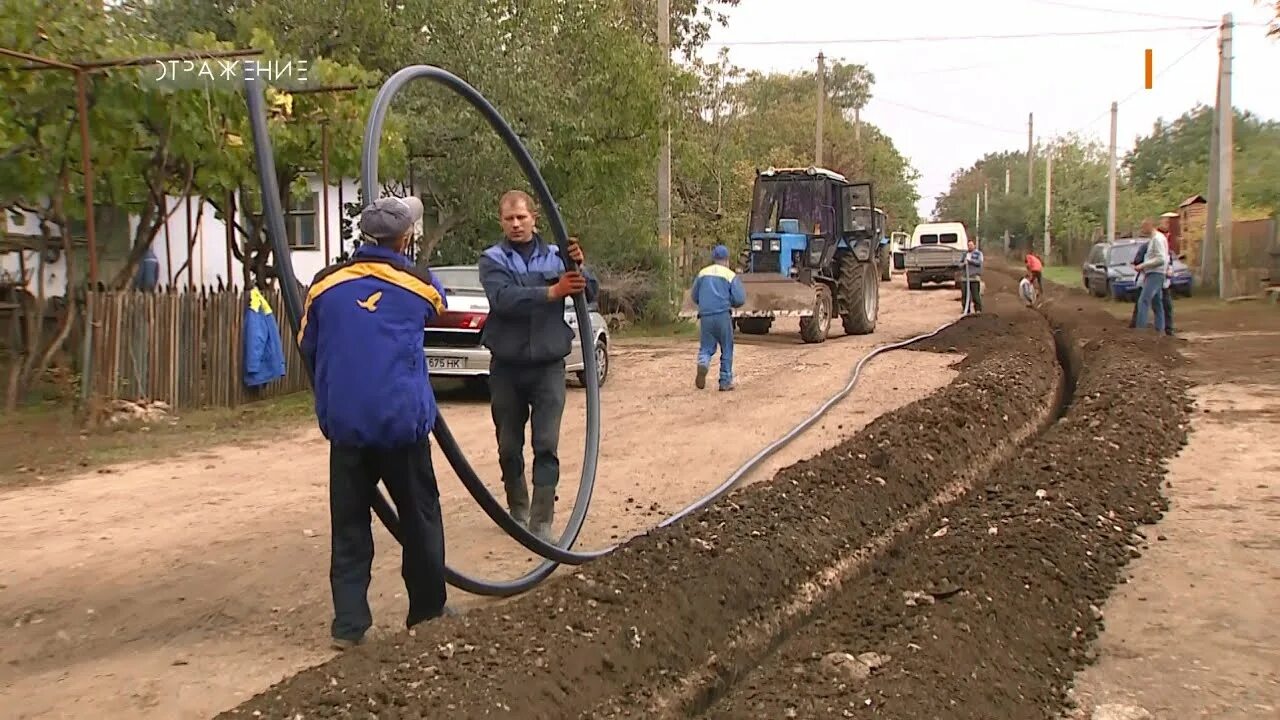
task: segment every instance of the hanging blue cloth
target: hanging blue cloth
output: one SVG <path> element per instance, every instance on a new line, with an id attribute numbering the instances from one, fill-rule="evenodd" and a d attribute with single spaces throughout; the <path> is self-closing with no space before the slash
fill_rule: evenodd
<path id="1" fill-rule="evenodd" d="M 245 311 L 243 330 L 243 346 L 244 382 L 247 387 L 261 386 L 286 375 L 286 368 L 281 337 L 272 309 L 259 288 L 252 288 L 250 302 Z"/>

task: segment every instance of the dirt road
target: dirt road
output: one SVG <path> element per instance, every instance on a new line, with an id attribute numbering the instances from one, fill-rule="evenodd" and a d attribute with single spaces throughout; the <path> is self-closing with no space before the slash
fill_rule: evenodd
<path id="1" fill-rule="evenodd" d="M 1193 392 L 1196 402 L 1189 443 L 1170 464 L 1167 489 L 1171 507 L 1164 520 L 1152 530 L 1150 548 L 1104 608 L 1108 629 L 1099 639 L 1098 664 L 1080 675 L 1076 690 L 1083 719 L 1105 706 L 1137 708 L 1133 717 L 1173 720 L 1207 717 L 1228 720 L 1280 717 L 1280 630 L 1273 619 L 1280 588 L 1280 448 L 1273 439 L 1280 426 L 1280 360 L 1274 353 L 1280 342 L 1280 322 L 1272 315 L 1240 328 L 1217 319 L 1202 326 L 1213 331 L 1185 333 L 1194 376 L 1202 383 Z"/>
<path id="2" fill-rule="evenodd" d="M 11 717 L 203 718 L 235 705 L 290 673 L 330 657 L 326 645 L 328 617 L 327 448 L 316 430 L 309 428 L 280 437 L 276 446 L 216 447 L 169 462 L 122 466 L 51 486 L 20 489 L 0 495 L 0 672 L 0 703 Z M 736 361 L 739 389 L 730 394 L 692 390 L 693 340 L 620 342 L 613 352 L 612 376 L 603 393 L 604 432 L 598 489 L 580 547 L 597 547 L 633 536 L 702 495 L 763 445 L 787 430 L 844 383 L 851 365 L 875 344 L 933 329 L 958 311 L 951 291 L 907 293 L 899 281 L 882 286 L 881 321 L 875 336 L 833 339 L 819 346 L 803 346 L 785 326 L 766 338 L 740 337 Z M 895 353 L 870 365 L 857 392 L 754 476 L 756 480 L 849 436 L 877 415 L 920 398 L 951 380 L 954 357 L 925 353 Z M 482 515 L 437 454 L 451 564 L 463 570 L 507 579 L 532 566 L 534 560 Z M 475 466 L 498 488 L 492 426 L 483 400 L 447 397 L 443 403 L 451 425 Z M 376 536 L 379 553 L 371 595 L 377 634 L 398 630 L 405 607 L 397 569 L 400 551 L 380 528 Z M 571 390 L 563 428 L 560 520 L 567 516 L 579 469 L 584 394 Z M 452 604 L 463 606 L 485 601 L 455 593 Z"/>

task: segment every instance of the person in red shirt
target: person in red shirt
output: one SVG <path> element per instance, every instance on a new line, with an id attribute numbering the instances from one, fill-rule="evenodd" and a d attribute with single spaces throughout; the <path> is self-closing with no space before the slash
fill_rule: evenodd
<path id="1" fill-rule="evenodd" d="M 1031 274 L 1032 280 L 1036 287 L 1036 292 L 1038 297 L 1043 295 L 1042 275 L 1043 267 L 1042 261 L 1037 257 L 1033 251 L 1028 251 L 1025 257 L 1025 264 L 1028 271 Z"/>

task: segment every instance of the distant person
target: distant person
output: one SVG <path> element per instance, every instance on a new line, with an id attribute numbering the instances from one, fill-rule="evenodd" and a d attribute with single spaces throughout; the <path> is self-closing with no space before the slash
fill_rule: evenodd
<path id="1" fill-rule="evenodd" d="M 133 279 L 133 290 L 143 292 L 154 292 L 159 284 L 159 267 L 158 258 L 152 248 L 148 246 L 141 259 Z"/>
<path id="2" fill-rule="evenodd" d="M 1165 282 L 1171 262 L 1166 237 L 1155 229 L 1154 223 L 1149 219 L 1144 219 L 1141 226 L 1140 236 L 1148 239 L 1141 262 L 1135 258 L 1134 266 L 1140 276 L 1140 289 L 1134 319 L 1134 327 L 1139 330 L 1147 328 L 1147 315 L 1149 311 L 1153 313 L 1155 330 L 1160 334 L 1166 331 L 1165 299 Z"/>
<path id="3" fill-rule="evenodd" d="M 1036 303 L 1038 297 L 1035 285 L 1035 281 L 1032 274 L 1029 270 L 1019 282 L 1018 293 L 1020 298 L 1027 307 L 1033 307 Z"/>
<path id="4" fill-rule="evenodd" d="M 976 240 L 970 239 L 968 243 L 968 250 L 964 259 L 962 286 L 962 301 L 965 314 L 982 313 L 981 278 L 984 262 L 983 253 L 978 248 Z"/>
<path id="5" fill-rule="evenodd" d="M 1032 251 L 1028 250 L 1025 259 L 1025 264 L 1031 279 L 1035 286 L 1037 294 L 1043 294 L 1042 276 L 1043 268 L 1043 264 L 1039 257 Z"/>
<path id="6" fill-rule="evenodd" d="M 723 245 L 717 245 L 712 251 L 712 263 L 700 270 L 694 281 L 691 291 L 691 299 L 697 307 L 700 327 L 700 340 L 695 385 L 699 390 L 705 387 L 710 362 L 718 347 L 720 352 L 719 391 L 730 391 L 735 387 L 732 367 L 734 346 L 732 308 L 741 307 L 746 302 L 745 289 L 741 280 L 729 266 L 729 250 Z"/>
<path id="7" fill-rule="evenodd" d="M 1172 270 L 1172 251 L 1166 268 L 1167 269 L 1161 301 L 1165 315 L 1165 334 L 1173 337 L 1173 311 L 1172 294 L 1170 290 Z M 1135 265 L 1142 263 L 1145 259 L 1149 241 L 1140 245 L 1133 261 Z M 1141 296 L 1140 292 L 1135 299 L 1129 327 L 1136 328 L 1138 308 Z M 1139 273 L 1136 283 L 1141 284 L 1142 273 Z"/>

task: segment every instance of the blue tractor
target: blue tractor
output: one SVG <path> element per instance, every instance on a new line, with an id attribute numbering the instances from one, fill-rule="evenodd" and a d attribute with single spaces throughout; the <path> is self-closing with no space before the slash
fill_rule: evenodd
<path id="1" fill-rule="evenodd" d="M 818 344 L 826 339 L 833 316 L 840 317 L 845 334 L 871 334 L 875 329 L 878 311 L 879 263 L 884 232 L 884 214 L 874 207 L 871 183 L 850 183 L 842 175 L 826 169 L 812 167 L 757 170 L 747 236 L 747 248 L 739 271 L 747 293 L 746 305 L 732 311 L 738 330 L 747 334 L 767 334 L 777 317 L 798 317 L 802 341 Z M 696 310 L 687 294 L 681 316 L 696 317 Z"/>

